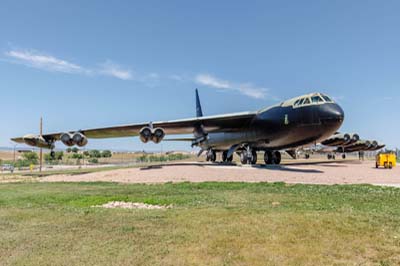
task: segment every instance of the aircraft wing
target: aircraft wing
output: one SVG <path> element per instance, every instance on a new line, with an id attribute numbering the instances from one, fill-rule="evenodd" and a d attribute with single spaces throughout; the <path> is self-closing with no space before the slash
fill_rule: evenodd
<path id="1" fill-rule="evenodd" d="M 197 126 L 201 126 L 208 133 L 224 131 L 225 132 L 236 131 L 250 123 L 257 113 L 258 112 L 244 112 L 240 113 L 237 113 L 222 115 L 198 117 L 186 119 L 143 123 L 106 127 L 102 128 L 86 129 L 71 131 L 66 131 L 69 133 L 80 132 L 88 138 L 100 139 L 105 138 L 114 138 L 138 136 L 140 131 L 143 127 L 150 126 L 150 124 L 155 128 L 162 128 L 167 135 L 184 134 L 192 134 Z M 51 140 L 55 141 L 60 140 L 61 135 L 67 132 L 58 132 L 60 133 L 45 134 L 41 136 L 47 141 Z M 24 143 L 24 138 L 13 138 L 12 140 L 19 143 Z"/>

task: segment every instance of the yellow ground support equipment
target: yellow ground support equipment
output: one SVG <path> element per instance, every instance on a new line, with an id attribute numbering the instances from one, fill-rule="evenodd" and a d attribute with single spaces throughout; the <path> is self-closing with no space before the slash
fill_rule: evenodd
<path id="1" fill-rule="evenodd" d="M 376 155 L 376 168 L 382 166 L 385 168 L 393 169 L 391 168 L 395 166 L 396 166 L 396 154 L 392 152 L 384 152 Z"/>

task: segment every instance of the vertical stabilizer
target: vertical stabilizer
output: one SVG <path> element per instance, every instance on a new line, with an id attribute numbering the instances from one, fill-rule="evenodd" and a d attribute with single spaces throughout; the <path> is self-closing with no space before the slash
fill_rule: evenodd
<path id="1" fill-rule="evenodd" d="M 202 117 L 203 115 L 202 109 L 199 96 L 198 89 L 196 89 L 196 116 L 198 117 Z"/>

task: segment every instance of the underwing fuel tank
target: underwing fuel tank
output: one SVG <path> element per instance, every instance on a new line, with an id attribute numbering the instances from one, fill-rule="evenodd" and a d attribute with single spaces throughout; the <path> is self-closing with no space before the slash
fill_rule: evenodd
<path id="1" fill-rule="evenodd" d="M 41 148 L 52 149 L 54 145 L 51 143 L 47 141 L 41 136 L 40 135 L 28 134 L 29 135 L 25 135 L 23 138 L 24 143 L 30 146 Z"/>

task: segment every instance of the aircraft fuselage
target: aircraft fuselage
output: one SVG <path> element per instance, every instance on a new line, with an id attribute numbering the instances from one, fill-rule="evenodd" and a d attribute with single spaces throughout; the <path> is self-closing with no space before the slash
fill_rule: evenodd
<path id="1" fill-rule="evenodd" d="M 233 126 L 227 132 L 213 133 L 208 133 L 208 140 L 202 143 L 201 148 L 206 149 L 212 148 L 217 151 L 223 151 L 238 143 L 249 145 L 254 149 L 259 150 L 282 150 L 312 144 L 329 137 L 339 129 L 344 119 L 344 113 L 341 107 L 337 104 L 332 102 L 315 105 L 303 106 L 296 108 L 292 106 L 275 106 L 258 112 L 258 113 L 250 123 Z"/>

